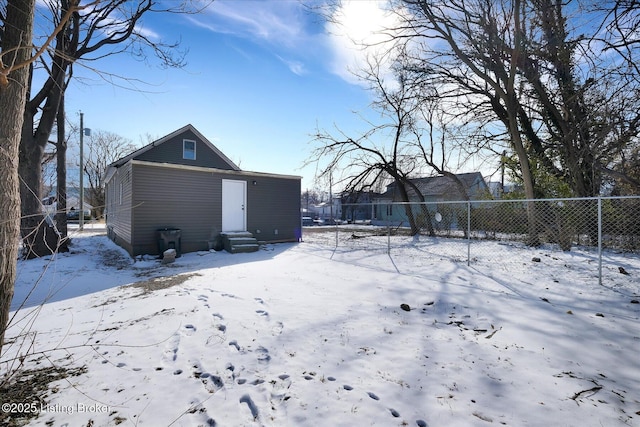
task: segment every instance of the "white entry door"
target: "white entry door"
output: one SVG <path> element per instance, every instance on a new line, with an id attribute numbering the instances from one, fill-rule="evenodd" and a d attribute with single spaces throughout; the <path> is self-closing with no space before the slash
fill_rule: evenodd
<path id="1" fill-rule="evenodd" d="M 222 180 L 222 231 L 226 232 L 239 231 L 246 231 L 246 195 L 247 185 L 246 181 L 230 180 Z"/>

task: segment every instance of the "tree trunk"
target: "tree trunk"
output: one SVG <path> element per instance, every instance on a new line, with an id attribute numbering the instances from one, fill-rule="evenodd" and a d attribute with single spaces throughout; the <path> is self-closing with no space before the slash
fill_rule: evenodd
<path id="1" fill-rule="evenodd" d="M 410 203 L 406 203 L 410 201 L 404 181 L 396 178 L 396 185 L 400 193 L 401 199 L 405 203 L 404 205 L 405 213 L 408 219 L 410 227 L 410 232 L 411 236 L 416 236 L 419 234 L 420 228 L 416 220 Z"/>
<path id="2" fill-rule="evenodd" d="M 60 251 L 64 252 L 68 252 L 68 225 L 66 211 L 67 211 L 66 162 L 66 157 L 67 145 L 65 127 L 65 111 L 64 94 L 60 103 L 57 118 L 57 136 L 56 153 L 57 163 L 56 167 L 57 177 L 57 192 L 56 196 L 57 204 L 55 220 L 57 230 L 60 234 L 61 240 Z"/>
<path id="3" fill-rule="evenodd" d="M 16 275 L 20 233 L 20 197 L 18 167 L 19 147 L 29 76 L 29 67 L 22 67 L 11 72 L 6 81 L 0 82 L 0 240 L 0 354 L 2 354 L 5 332 L 8 325 L 11 302 L 13 297 Z M 23 63 L 31 57 L 31 53 L 35 0 L 7 0 L 6 11 L 0 48 L 0 70 L 4 72 L 6 66 Z"/>
<path id="4" fill-rule="evenodd" d="M 37 95 L 35 100 L 29 101 L 25 107 L 19 158 L 19 172 L 21 179 L 20 189 L 22 218 L 21 223 L 21 233 L 25 249 L 24 258 L 31 258 L 53 254 L 59 249 L 61 239 L 55 230 L 46 223 L 42 210 L 42 164 L 45 149 L 54 124 L 58 116 L 58 111 L 65 88 L 65 78 L 69 62 L 59 54 L 54 59 L 54 63 L 47 84 L 50 88 L 36 126 L 35 117 L 38 111 L 41 100 Z M 62 40 L 65 36 L 64 30 L 57 33 L 57 47 L 64 46 Z"/>
<path id="5" fill-rule="evenodd" d="M 407 179 L 407 184 L 413 189 L 417 196 L 420 203 L 421 212 L 425 219 L 424 224 L 427 228 L 429 236 L 434 237 L 435 235 L 435 230 L 434 230 L 430 212 L 429 211 L 426 205 L 426 201 L 423 195 L 418 187 L 414 183 Z M 418 233 L 420 227 L 418 225 Z"/>
<path id="6" fill-rule="evenodd" d="M 19 165 L 21 208 L 21 235 L 23 239 L 24 250 L 23 257 L 30 258 L 53 253 L 44 247 L 44 241 L 40 238 L 46 234 L 41 229 L 47 226 L 42 209 L 41 199 L 42 195 L 42 172 L 41 161 L 44 155 L 44 146 L 36 145 L 33 133 L 33 115 L 28 112 L 23 112 L 24 117 L 19 157 Z"/>
<path id="7" fill-rule="evenodd" d="M 525 196 L 528 200 L 527 205 L 528 229 L 527 244 L 531 246 L 539 246 L 540 242 L 538 237 L 536 208 L 533 200 L 535 197 L 533 175 L 530 167 L 529 156 L 523 142 L 518 119 L 518 114 L 521 109 L 518 100 L 516 90 L 516 83 L 517 65 L 519 62 L 523 47 L 521 28 L 521 14 L 522 12 L 520 0 L 514 0 L 513 8 L 514 26 L 515 30 L 514 35 L 514 48 L 512 53 L 508 79 L 505 90 L 505 98 L 504 100 L 508 114 L 508 131 L 510 135 L 512 144 L 519 160 L 522 174 Z"/>

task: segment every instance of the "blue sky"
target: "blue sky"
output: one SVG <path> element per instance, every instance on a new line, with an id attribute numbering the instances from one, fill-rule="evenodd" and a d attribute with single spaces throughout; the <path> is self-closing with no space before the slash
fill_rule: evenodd
<path id="1" fill-rule="evenodd" d="M 348 132 L 362 130 L 365 125 L 353 112 L 368 113 L 372 95 L 348 71 L 355 68 L 363 55 L 351 40 L 369 37 L 384 19 L 383 2 L 363 0 L 348 1 L 340 12 L 342 27 L 331 26 L 306 10 L 298 0 L 234 1 L 217 0 L 205 11 L 197 15 L 156 15 L 144 20 L 144 29 L 150 36 L 171 42 L 180 39 L 182 47 L 190 49 L 185 69 L 163 69 L 137 61 L 125 53 L 90 64 L 103 74 L 98 74 L 78 64 L 75 69 L 76 80 L 67 92 L 67 113 L 71 121 L 80 121 L 77 112 L 83 111 L 85 127 L 113 132 L 140 144 L 147 134 L 158 138 L 190 123 L 244 170 L 299 175 L 303 176 L 303 189 L 314 187 L 314 167 L 300 168 L 312 151 L 311 138 L 317 127 L 330 130 L 335 125 Z M 104 72 L 133 79 L 117 83 L 135 90 L 115 86 L 103 80 Z"/>

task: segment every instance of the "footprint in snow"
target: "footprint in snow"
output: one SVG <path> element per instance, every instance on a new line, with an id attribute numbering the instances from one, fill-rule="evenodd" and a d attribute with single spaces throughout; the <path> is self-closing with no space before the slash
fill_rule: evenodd
<path id="1" fill-rule="evenodd" d="M 205 304 L 203 304 L 206 308 L 210 308 L 210 306 L 208 302 L 208 296 L 202 294 L 197 297 L 198 301 L 201 301 Z"/>
<path id="2" fill-rule="evenodd" d="M 235 348 L 235 350 L 239 352 L 241 349 L 241 348 L 236 340 L 233 340 L 228 343 L 228 344 L 230 347 Z"/>
<path id="3" fill-rule="evenodd" d="M 292 381 L 288 374 L 282 374 L 277 377 L 277 380 L 270 381 L 273 387 L 274 397 L 279 398 L 283 398 L 286 396 L 278 394 L 283 391 L 287 390 L 291 387 Z M 286 398 L 282 400 L 287 400 Z"/>
<path id="4" fill-rule="evenodd" d="M 226 297 L 234 299 L 239 299 L 236 295 L 228 293 L 221 293 L 222 298 L 223 297 Z"/>
<path id="5" fill-rule="evenodd" d="M 391 415 L 395 418 L 400 418 L 400 413 L 393 408 L 388 408 Z M 380 401 L 379 396 L 372 392 L 367 392 L 367 395 L 372 399 L 376 401 Z M 418 427 L 427 427 L 427 423 L 421 420 L 416 420 Z M 355 388 L 347 384 L 343 384 L 342 388 L 347 391 L 351 391 Z M 304 376 L 304 379 L 311 380 L 316 373 L 310 372 L 309 375 Z M 336 381 L 336 378 L 332 376 L 328 376 L 325 380 L 332 382 Z"/>
<path id="6" fill-rule="evenodd" d="M 207 374 L 203 374 L 200 379 L 202 382 L 206 390 L 210 393 L 214 393 L 223 388 L 224 386 L 224 382 L 219 376 Z"/>
<path id="7" fill-rule="evenodd" d="M 194 325 L 190 324 L 186 324 L 183 329 L 183 333 L 185 336 L 189 336 L 193 335 L 196 331 L 197 329 Z"/>
<path id="8" fill-rule="evenodd" d="M 234 382 L 236 378 L 239 375 L 234 371 L 236 370 L 235 366 L 231 363 L 227 363 L 225 367 L 225 369 L 224 374 L 226 379 L 230 382 Z"/>
<path id="9" fill-rule="evenodd" d="M 264 304 L 264 300 L 261 298 L 254 298 L 255 301 L 260 304 Z"/>
<path id="10" fill-rule="evenodd" d="M 227 327 L 223 324 L 215 324 L 213 334 L 208 337 L 206 343 L 208 345 L 221 343 L 225 341 L 225 336 Z"/>
<path id="11" fill-rule="evenodd" d="M 243 404 L 242 403 L 246 404 L 249 410 L 254 421 L 259 418 L 259 412 L 258 408 L 252 399 L 248 394 L 244 394 L 239 400 L 240 403 Z"/>
<path id="12" fill-rule="evenodd" d="M 269 355 L 269 351 L 265 348 L 261 346 L 256 349 L 257 357 L 258 362 L 263 363 L 267 363 L 271 360 L 271 356 Z"/>
<path id="13" fill-rule="evenodd" d="M 214 393 L 224 387 L 224 382 L 221 377 L 209 373 L 204 371 L 201 366 L 199 362 L 195 362 L 192 366 L 193 370 L 193 377 L 200 380 L 206 390 L 210 393 Z"/>
<path id="14" fill-rule="evenodd" d="M 269 317 L 269 313 L 267 311 L 263 310 L 256 310 L 255 312 L 259 315 L 263 317 Z"/>
<path id="15" fill-rule="evenodd" d="M 176 362 L 180 341 L 180 333 L 177 332 L 169 339 L 164 349 L 162 357 L 164 361 L 171 362 Z"/>
<path id="16" fill-rule="evenodd" d="M 278 321 L 271 329 L 273 337 L 281 334 L 283 330 L 284 326 L 282 322 Z"/>

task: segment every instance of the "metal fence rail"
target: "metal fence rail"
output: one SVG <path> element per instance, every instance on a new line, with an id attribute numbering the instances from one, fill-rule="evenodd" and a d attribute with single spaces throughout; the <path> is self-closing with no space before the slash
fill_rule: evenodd
<path id="1" fill-rule="evenodd" d="M 450 257 L 471 264 L 476 256 L 491 257 L 490 253 L 482 253 L 482 245 L 473 245 L 477 241 L 492 241 L 535 248 L 542 246 L 549 250 L 566 251 L 588 251 L 597 256 L 597 274 L 602 284 L 602 259 L 604 251 L 610 251 L 640 254 L 640 196 L 625 197 L 604 197 L 524 200 L 483 200 L 412 203 L 385 202 L 361 204 L 343 204 L 335 217 L 328 220 L 337 224 L 331 228 L 332 233 L 323 233 L 322 237 L 314 233 L 316 241 L 336 247 L 382 251 L 390 252 L 394 246 L 407 244 L 407 237 L 416 236 L 433 240 L 433 254 Z M 309 226 L 304 232 L 321 231 Z"/>

